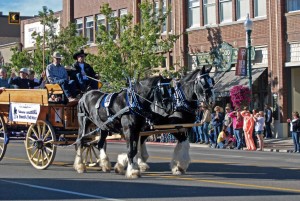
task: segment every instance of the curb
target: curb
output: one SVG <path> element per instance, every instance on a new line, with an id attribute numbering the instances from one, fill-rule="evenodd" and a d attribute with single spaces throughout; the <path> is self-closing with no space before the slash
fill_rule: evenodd
<path id="1" fill-rule="evenodd" d="M 292 147 L 291 149 L 287 149 L 271 148 L 264 148 L 264 151 L 262 152 L 271 152 L 288 153 L 292 153 L 293 151 Z M 149 141 L 145 143 L 153 145 L 171 146 L 175 146 L 177 144 L 175 143 L 169 143 L 157 142 L 153 142 Z M 210 148 L 210 146 L 205 144 L 200 144 L 190 143 L 190 147 L 206 148 Z M 107 140 L 107 142 L 123 143 L 127 142 L 124 140 Z"/>

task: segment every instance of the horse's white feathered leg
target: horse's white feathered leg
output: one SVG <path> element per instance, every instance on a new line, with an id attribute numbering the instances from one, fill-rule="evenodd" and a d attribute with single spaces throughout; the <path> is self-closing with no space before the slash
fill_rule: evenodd
<path id="1" fill-rule="evenodd" d="M 187 139 L 186 141 L 180 142 L 182 143 L 178 142 L 174 150 L 173 156 L 170 165 L 173 175 L 180 175 L 185 173 L 190 163 L 190 159 L 189 152 L 190 145 Z"/>
<path id="2" fill-rule="evenodd" d="M 106 154 L 105 149 L 101 148 L 103 149 L 100 149 L 100 165 L 102 169 L 103 172 L 110 172 L 111 168 L 111 164 L 107 155 Z"/>
<path id="3" fill-rule="evenodd" d="M 135 179 L 141 177 L 141 174 L 137 164 L 135 163 L 131 163 L 133 164 L 128 164 L 127 170 L 126 173 L 126 178 Z"/>
<path id="4" fill-rule="evenodd" d="M 126 153 L 121 153 L 123 154 L 119 154 L 117 160 L 117 161 L 114 167 L 115 172 L 119 174 L 125 174 L 125 169 L 128 164 L 128 157 Z"/>
<path id="5" fill-rule="evenodd" d="M 138 151 L 136 156 L 136 160 L 138 165 L 141 172 L 146 172 L 144 171 L 149 170 L 150 167 L 149 166 L 146 162 L 149 157 L 149 155 L 147 151 L 146 145 L 144 142 L 143 144 L 138 146 Z"/>
<path id="6" fill-rule="evenodd" d="M 81 146 L 78 146 L 75 158 L 73 168 L 74 166 L 74 168 L 78 173 L 82 173 L 86 172 L 86 167 L 83 163 L 82 156 L 82 150 Z"/>

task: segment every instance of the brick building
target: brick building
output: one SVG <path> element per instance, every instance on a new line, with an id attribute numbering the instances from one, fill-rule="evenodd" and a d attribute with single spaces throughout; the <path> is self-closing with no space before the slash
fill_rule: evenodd
<path id="1" fill-rule="evenodd" d="M 300 27 L 297 23 L 300 19 L 300 0 L 294 0 L 171 0 L 159 0 L 154 2 L 155 8 L 166 8 L 172 5 L 172 11 L 162 31 L 162 35 L 173 34 L 188 33 L 181 36 L 174 46 L 173 50 L 166 54 L 166 67 L 176 63 L 191 70 L 195 65 L 193 58 L 197 59 L 198 65 L 204 65 L 207 60 L 203 60 L 212 46 L 212 41 L 207 38 L 209 30 L 214 31 L 212 37 L 217 37 L 231 47 L 233 53 L 237 48 L 246 46 L 246 33 L 244 29 L 245 16 L 249 13 L 253 24 L 251 41 L 256 55 L 252 58 L 253 74 L 253 89 L 254 105 L 262 110 L 264 104 L 269 104 L 273 107 L 275 119 L 274 128 L 277 136 L 287 136 L 288 130 L 285 121 L 290 115 L 291 111 L 300 110 L 300 105 L 296 104 L 300 99 L 300 85 L 296 83 L 300 75 Z M 63 0 L 62 25 L 67 25 L 69 21 L 76 22 L 78 32 L 89 38 L 92 52 L 96 51 L 94 45 L 97 23 L 106 23 L 104 18 L 99 12 L 100 6 L 104 3 L 109 3 L 116 17 L 129 12 L 134 14 L 134 22 L 139 22 L 139 13 L 138 4 L 141 0 L 87 0 L 83 3 L 79 0 Z M 216 87 L 219 91 L 219 102 L 229 101 L 228 92 L 231 86 L 238 84 L 248 84 L 248 77 L 234 77 L 235 63 L 231 61 L 228 72 L 222 74 Z"/>

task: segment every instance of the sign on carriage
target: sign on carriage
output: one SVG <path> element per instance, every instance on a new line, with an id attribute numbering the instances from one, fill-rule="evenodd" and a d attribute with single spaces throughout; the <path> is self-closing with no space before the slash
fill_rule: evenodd
<path id="1" fill-rule="evenodd" d="M 40 112 L 40 106 L 39 104 L 23 103 L 11 103 L 10 106 L 9 119 L 12 121 L 21 122 L 36 123 L 37 120 Z"/>

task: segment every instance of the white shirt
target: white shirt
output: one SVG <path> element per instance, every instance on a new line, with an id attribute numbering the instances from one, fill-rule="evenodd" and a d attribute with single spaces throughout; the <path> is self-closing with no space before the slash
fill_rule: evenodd
<path id="1" fill-rule="evenodd" d="M 264 130 L 264 126 L 265 118 L 263 117 L 257 117 L 256 120 L 255 127 L 255 131 L 263 131 Z"/>
<path id="2" fill-rule="evenodd" d="M 293 119 L 290 123 L 290 131 L 293 131 L 293 123 L 291 122 L 294 122 L 298 120 L 299 119 Z"/>

